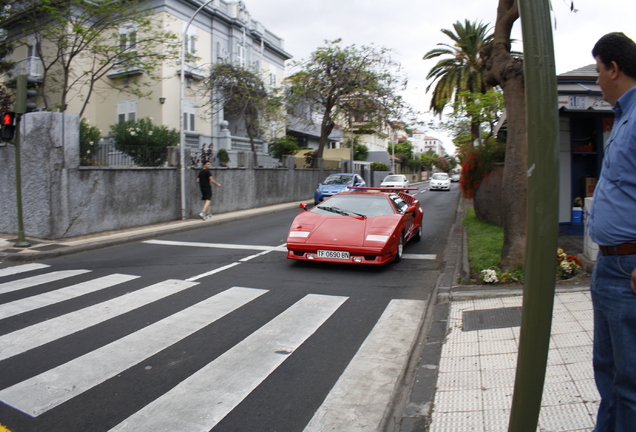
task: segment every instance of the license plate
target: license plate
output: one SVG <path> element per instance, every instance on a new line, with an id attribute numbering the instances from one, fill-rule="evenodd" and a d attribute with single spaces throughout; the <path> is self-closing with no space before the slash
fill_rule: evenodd
<path id="1" fill-rule="evenodd" d="M 349 252 L 343 251 L 318 250 L 317 253 L 318 253 L 318 257 L 334 259 L 348 259 L 351 257 L 350 256 Z"/>

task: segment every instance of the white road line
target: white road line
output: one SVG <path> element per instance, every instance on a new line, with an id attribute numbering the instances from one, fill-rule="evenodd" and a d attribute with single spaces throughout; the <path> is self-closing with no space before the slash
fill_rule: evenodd
<path id="1" fill-rule="evenodd" d="M 405 254 L 407 253 L 403 254 L 402 259 L 408 259 L 427 260 L 434 260 L 437 258 L 436 254 Z"/>
<path id="2" fill-rule="evenodd" d="M 187 432 L 207 432 L 217 424 L 266 378 L 307 339 L 346 301 L 347 297 L 341 297 L 309 294 L 231 349 L 163 395 L 115 427 L 111 431 L 161 432 L 189 431 Z"/>
<path id="3" fill-rule="evenodd" d="M 221 267 L 202 274 L 191 277 L 185 280 L 188 281 L 195 281 L 205 277 L 213 275 L 220 272 L 236 266 L 240 264 L 239 262 L 235 262 Z"/>
<path id="4" fill-rule="evenodd" d="M 0 400 L 5 403 L 33 417 L 40 415 L 111 378 L 210 324 L 267 292 L 268 290 L 234 287 L 183 310 L 138 331 L 60 366 L 0 391 Z"/>
<path id="5" fill-rule="evenodd" d="M 260 250 L 264 251 L 277 250 L 271 246 L 247 245 L 217 243 L 186 242 L 175 241 L 155 240 L 149 240 L 142 243 L 175 246 L 199 247 L 204 248 L 234 249 L 243 250 Z"/>
<path id="6" fill-rule="evenodd" d="M 412 346 L 417 338 L 420 321 L 424 312 L 426 302 L 415 300 L 392 300 L 379 320 L 322 404 L 306 427 L 304 432 L 378 430 L 386 409 L 395 390 Z"/>
<path id="7" fill-rule="evenodd" d="M 26 264 L 0 269 L 0 277 L 21 273 L 30 271 L 49 267 L 49 265 L 42 264 L 36 263 Z"/>
<path id="8" fill-rule="evenodd" d="M 7 282 L 0 284 L 0 294 L 19 290 L 67 278 L 90 272 L 90 270 L 68 270 L 66 271 L 58 271 L 30 277 L 11 282 Z"/>
<path id="9" fill-rule="evenodd" d="M 24 328 L 0 337 L 0 361 L 52 341 L 79 331 L 158 300 L 198 284 L 197 282 L 192 282 L 176 280 L 167 280 L 108 301 L 104 302 Z"/>
<path id="10" fill-rule="evenodd" d="M 74 298 L 132 280 L 138 278 L 139 276 L 120 274 L 113 274 L 67 287 L 57 290 L 0 305 L 0 319 L 2 319 L 47 306 Z"/>

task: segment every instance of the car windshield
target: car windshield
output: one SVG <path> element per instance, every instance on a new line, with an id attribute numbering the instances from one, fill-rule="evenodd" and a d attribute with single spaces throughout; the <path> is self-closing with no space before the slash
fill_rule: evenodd
<path id="1" fill-rule="evenodd" d="M 353 179 L 354 177 L 350 175 L 329 175 L 322 184 L 329 185 L 348 185 L 353 184 Z"/>
<path id="2" fill-rule="evenodd" d="M 391 176 L 387 176 L 384 180 L 384 182 L 401 182 L 404 180 L 403 177 L 396 175 L 389 175 Z"/>
<path id="3" fill-rule="evenodd" d="M 442 173 L 435 173 L 434 175 L 433 173 L 432 179 L 437 180 L 447 180 L 448 178 L 448 174 Z"/>
<path id="4" fill-rule="evenodd" d="M 354 195 L 336 195 L 311 209 L 311 211 L 319 214 L 342 215 L 347 215 L 347 213 L 352 216 L 361 215 L 372 217 L 390 214 L 395 214 L 394 206 L 388 201 L 387 196 L 381 195 L 371 195 L 358 194 Z"/>

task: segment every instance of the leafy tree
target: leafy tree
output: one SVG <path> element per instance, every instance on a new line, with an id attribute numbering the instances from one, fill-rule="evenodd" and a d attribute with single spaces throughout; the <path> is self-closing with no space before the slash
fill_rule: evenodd
<path id="1" fill-rule="evenodd" d="M 398 76 L 399 65 L 391 59 L 389 49 L 363 46 L 359 48 L 355 46 L 342 47 L 340 39 L 330 42 L 326 41 L 325 45 L 312 53 L 309 60 L 294 65 L 300 70 L 289 78 L 291 89 L 289 100 L 291 106 L 309 107 L 309 121 L 317 120 L 320 124 L 320 132 L 319 147 L 315 153 L 315 158 L 321 158 L 329 136 L 338 121 L 355 118 L 360 119 L 371 129 L 380 128 L 390 120 L 399 117 L 410 110 L 398 94 L 406 85 L 406 81 Z"/>
<path id="2" fill-rule="evenodd" d="M 255 140 L 263 135 L 263 124 L 279 112 L 282 105 L 281 98 L 272 93 L 268 92 L 263 80 L 255 73 L 241 66 L 228 63 L 218 63 L 213 66 L 205 86 L 207 92 L 212 102 L 212 110 L 224 109 L 229 116 L 235 116 L 241 119 L 244 123 L 247 135 L 250 141 L 254 162 L 254 166 L 258 166 Z"/>
<path id="3" fill-rule="evenodd" d="M 297 138 L 289 135 L 285 135 L 285 136 L 273 139 L 269 146 L 269 154 L 281 161 L 285 155 L 294 155 L 300 148 L 297 143 Z"/>
<path id="4" fill-rule="evenodd" d="M 167 147 L 179 145 L 180 135 L 176 129 L 170 129 L 166 126 L 159 126 L 153 125 L 152 120 L 148 118 L 144 118 L 139 120 L 131 120 L 119 123 L 110 127 L 112 136 L 115 141 L 116 148 L 130 156 L 137 165 L 142 166 L 161 166 L 167 159 Z"/>
<path id="5" fill-rule="evenodd" d="M 366 161 L 368 157 L 369 150 L 367 146 L 359 142 L 359 137 L 360 136 L 356 135 L 353 140 L 354 150 L 354 160 L 359 161 Z M 343 148 L 351 148 L 352 141 L 350 138 L 341 144 Z"/>
<path id="6" fill-rule="evenodd" d="M 413 146 L 411 142 L 407 141 L 403 142 L 394 144 L 394 151 L 395 155 L 404 155 L 408 160 L 413 159 Z"/>
<path id="7" fill-rule="evenodd" d="M 454 30 L 442 29 L 443 33 L 453 40 L 454 44 L 438 43 L 441 48 L 436 48 L 426 53 L 423 58 L 426 60 L 444 56 L 428 73 L 427 78 L 434 81 L 426 88 L 427 93 L 435 84 L 432 96 L 430 106 L 434 113 L 441 115 L 445 107 L 452 102 L 470 102 L 471 95 L 478 93 L 485 93 L 493 87 L 485 83 L 483 79 L 483 72 L 479 56 L 480 50 L 492 41 L 493 35 L 488 33 L 488 26 L 479 22 L 474 23 L 466 19 L 463 24 L 458 21 L 453 25 Z M 479 126 L 477 118 L 471 118 L 471 132 L 474 141 L 479 135 Z"/>
<path id="8" fill-rule="evenodd" d="M 77 98 L 81 101 L 80 116 L 82 116 L 92 96 L 98 91 L 99 85 L 110 85 L 121 91 L 143 97 L 150 95 L 143 89 L 160 79 L 161 68 L 170 61 L 178 59 L 180 45 L 175 34 L 164 29 L 158 15 L 153 15 L 153 11 L 139 2 L 64 0 L 44 0 L 35 2 L 16 2 L 0 19 L 0 27 L 8 30 L 10 39 L 21 45 L 28 44 L 24 34 L 34 38 L 33 48 L 43 65 L 42 78 L 39 91 L 46 109 L 57 108 L 63 113 L 72 99 Z M 143 73 L 143 80 L 133 79 Z M 121 80 L 126 80 L 127 85 L 120 85 Z M 110 75 L 113 79 L 106 79 Z"/>
<path id="9" fill-rule="evenodd" d="M 498 86 L 502 89 L 506 106 L 507 122 L 507 134 L 506 153 L 502 184 L 502 201 L 505 205 L 502 209 L 502 223 L 504 230 L 504 240 L 501 265 L 502 269 L 512 269 L 523 265 L 525 261 L 527 222 L 526 206 L 527 198 L 527 139 L 523 59 L 511 52 L 511 31 L 514 23 L 519 17 L 517 0 L 499 0 L 493 40 L 480 51 L 480 57 L 484 65 L 484 79 L 490 86 Z"/>

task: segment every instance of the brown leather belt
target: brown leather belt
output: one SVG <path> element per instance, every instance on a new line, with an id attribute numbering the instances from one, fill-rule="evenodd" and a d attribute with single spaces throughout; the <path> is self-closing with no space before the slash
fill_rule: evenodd
<path id="1" fill-rule="evenodd" d="M 602 255 L 627 255 L 636 254 L 636 243 L 625 243 L 615 246 L 599 246 L 599 249 Z"/>

